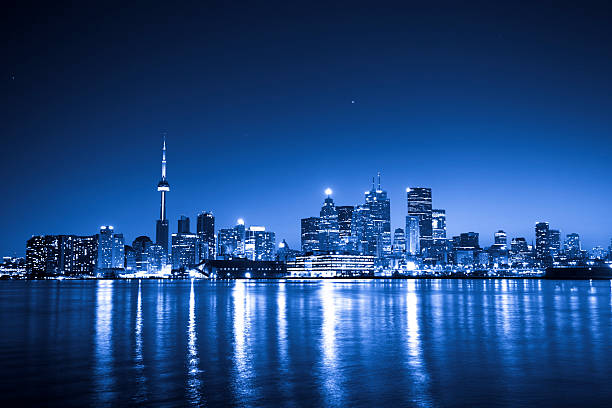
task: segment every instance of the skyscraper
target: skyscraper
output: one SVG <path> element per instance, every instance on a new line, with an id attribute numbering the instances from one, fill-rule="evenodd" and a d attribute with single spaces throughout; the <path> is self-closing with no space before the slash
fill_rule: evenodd
<path id="1" fill-rule="evenodd" d="M 125 265 L 125 247 L 124 238 L 123 234 L 114 233 L 113 236 L 112 259 L 112 268 L 123 269 Z"/>
<path id="2" fill-rule="evenodd" d="M 406 218 L 406 228 L 405 232 L 406 238 L 406 254 L 408 255 L 415 256 L 420 254 L 420 220 L 418 215 L 408 215 Z"/>
<path id="3" fill-rule="evenodd" d="M 547 265 L 551 263 L 550 248 L 550 244 L 549 240 L 550 236 L 549 230 L 549 224 L 546 222 L 538 222 L 535 224 L 536 252 L 536 260 L 542 265 Z"/>
<path id="4" fill-rule="evenodd" d="M 113 249 L 114 245 L 113 238 L 113 226 L 100 226 L 100 232 L 98 236 L 98 255 L 97 268 L 102 269 L 108 269 L 113 268 Z"/>
<path id="5" fill-rule="evenodd" d="M 220 229 L 217 235 L 217 256 L 228 257 L 232 256 L 234 257 L 245 258 L 245 227 L 243 219 L 238 219 L 237 225 L 234 228 Z"/>
<path id="6" fill-rule="evenodd" d="M 275 259 L 275 253 L 276 249 L 274 232 L 265 231 L 265 227 L 259 226 L 251 226 L 246 230 L 245 245 L 245 254 L 247 259 L 255 261 L 271 261 Z"/>
<path id="7" fill-rule="evenodd" d="M 150 248 L 153 243 L 149 237 L 145 236 L 138 236 L 132 243 L 132 247 L 134 251 L 135 260 L 136 264 L 136 272 L 147 272 L 149 269 L 149 262 Z"/>
<path id="8" fill-rule="evenodd" d="M 446 240 L 447 236 L 446 229 L 446 215 L 445 210 L 441 209 L 432 209 L 432 236 L 434 244 L 443 244 Z"/>
<path id="9" fill-rule="evenodd" d="M 506 246 L 507 244 L 507 234 L 502 230 L 498 230 L 494 235 L 494 245 L 500 245 Z"/>
<path id="10" fill-rule="evenodd" d="M 197 218 L 197 232 L 200 248 L 199 253 L 201 261 L 205 259 L 214 259 L 215 255 L 215 219 L 212 212 L 201 212 Z"/>
<path id="11" fill-rule="evenodd" d="M 64 276 L 78 276 L 93 275 L 97 260 L 97 254 L 98 236 L 51 235 L 45 236 L 35 236 L 28 240 L 26 246 L 26 271 L 28 275 L 37 277 L 66 275 Z"/>
<path id="12" fill-rule="evenodd" d="M 425 188 L 415 187 L 415 188 L 406 188 L 407 196 L 407 208 L 409 216 L 417 216 L 419 219 L 419 242 L 421 251 L 430 248 L 433 242 L 432 205 L 432 193 L 431 188 Z"/>
<path id="13" fill-rule="evenodd" d="M 336 207 L 338 215 L 339 232 L 340 248 L 343 250 L 353 250 L 353 243 L 351 238 L 352 228 L 352 223 L 354 208 L 354 206 L 338 206 Z"/>
<path id="14" fill-rule="evenodd" d="M 558 255 L 561 251 L 561 234 L 559 230 L 551 229 L 549 231 L 549 252 L 550 254 L 553 258 Z"/>
<path id="15" fill-rule="evenodd" d="M 327 188 L 326 193 L 327 197 L 324 199 L 324 204 L 321 208 L 318 226 L 318 232 L 319 250 L 323 252 L 334 251 L 339 248 L 339 231 L 338 214 L 331 196 L 332 190 Z"/>
<path id="16" fill-rule="evenodd" d="M 177 232 L 179 233 L 186 234 L 190 233 L 190 218 L 184 215 L 181 215 L 177 222 L 178 226 Z"/>
<path id="17" fill-rule="evenodd" d="M 184 271 L 196 266 L 198 257 L 197 250 L 197 241 L 198 243 L 197 234 L 185 233 L 178 233 L 172 234 L 172 267 L 173 271 Z"/>
<path id="18" fill-rule="evenodd" d="M 394 232 L 393 245 L 393 251 L 394 257 L 400 257 L 405 255 L 406 249 L 406 238 L 405 234 L 404 229 L 400 228 L 396 228 Z"/>
<path id="19" fill-rule="evenodd" d="M 579 259 L 581 256 L 581 245 L 580 238 L 579 234 L 575 233 L 567 234 L 565 242 L 565 250 L 567 254 L 570 259 Z"/>
<path id="20" fill-rule="evenodd" d="M 304 254 L 311 253 L 318 251 L 319 245 L 319 225 L 319 217 L 310 217 L 301 219 L 301 249 Z"/>
<path id="21" fill-rule="evenodd" d="M 169 229 L 169 224 L 166 215 L 166 193 L 170 191 L 169 184 L 166 177 L 166 140 L 164 135 L 162 151 L 161 174 L 161 179 L 156 189 L 161 193 L 160 216 L 156 223 L 156 244 L 160 245 L 163 249 L 163 253 L 167 256 L 169 247 L 168 245 Z M 162 265 L 165 264 L 165 259 L 161 259 Z"/>
<path id="22" fill-rule="evenodd" d="M 372 189 L 365 193 L 365 205 L 370 208 L 371 226 L 372 228 L 370 232 L 366 231 L 366 240 L 368 243 L 368 248 L 369 252 L 366 254 L 374 255 L 378 258 L 388 258 L 391 254 L 391 235 L 390 212 L 390 201 L 387 196 L 387 192 L 381 189 L 381 184 L 380 173 L 378 173 L 378 188 L 375 188 L 374 179 L 372 181 Z"/>

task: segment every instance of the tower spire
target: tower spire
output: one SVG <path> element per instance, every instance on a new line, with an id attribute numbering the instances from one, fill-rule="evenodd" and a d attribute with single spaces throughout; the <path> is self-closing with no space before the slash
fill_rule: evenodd
<path id="1" fill-rule="evenodd" d="M 162 163 L 161 161 L 162 168 L 161 166 L 162 174 L 162 180 L 166 180 L 166 136 L 164 132 L 163 140 L 162 157 Z"/>
<path id="2" fill-rule="evenodd" d="M 378 174 L 378 190 L 381 190 L 381 175 L 379 171 Z"/>
<path id="3" fill-rule="evenodd" d="M 375 190 L 375 177 L 372 177 L 372 190 Z"/>

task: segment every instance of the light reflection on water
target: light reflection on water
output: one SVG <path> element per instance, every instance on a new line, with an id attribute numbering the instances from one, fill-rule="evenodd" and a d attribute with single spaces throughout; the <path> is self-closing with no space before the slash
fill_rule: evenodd
<path id="1" fill-rule="evenodd" d="M 612 341 L 612 285 L 608 282 L 565 282 L 530 280 L 454 280 L 261 282 L 241 280 L 229 282 L 136 280 L 132 281 L 39 282 L 4 282 L 0 284 L 0 312 L 3 317 L 0 356 L 5 369 L 0 370 L 1 402 L 14 397 L 23 405 L 89 405 L 104 406 L 148 403 L 155 405 L 230 406 L 282 405 L 287 406 L 507 406 L 548 404 L 562 406 L 604 405 L 612 396 L 609 384 L 612 356 L 608 349 Z"/>

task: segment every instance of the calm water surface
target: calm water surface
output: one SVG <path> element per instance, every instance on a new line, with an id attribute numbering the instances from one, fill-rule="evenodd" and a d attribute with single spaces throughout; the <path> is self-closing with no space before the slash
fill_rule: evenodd
<path id="1" fill-rule="evenodd" d="M 237 281 L 230 282 L 133 280 L 129 281 L 0 281 L 0 406 L 121 406 L 145 403 L 158 406 L 388 406 L 612 406 L 612 289 L 610 281 L 472 280 L 334 281 L 285 282 Z"/>

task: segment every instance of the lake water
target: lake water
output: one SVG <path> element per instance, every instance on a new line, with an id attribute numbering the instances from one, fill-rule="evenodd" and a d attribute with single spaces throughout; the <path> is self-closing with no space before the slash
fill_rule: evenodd
<path id="1" fill-rule="evenodd" d="M 162 280 L 102 281 L 0 281 L 0 406 L 119 406 L 145 404 L 160 406 L 339 406 L 362 407 L 387 406 L 575 406 L 612 406 L 612 289 L 610 281 L 476 280 L 310 281 L 166 281 Z"/>

